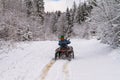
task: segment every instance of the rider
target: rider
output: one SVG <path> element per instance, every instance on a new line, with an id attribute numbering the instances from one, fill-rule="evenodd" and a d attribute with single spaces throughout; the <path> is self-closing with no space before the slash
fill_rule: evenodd
<path id="1" fill-rule="evenodd" d="M 71 43 L 69 40 L 65 39 L 64 40 L 64 35 L 63 35 L 59 37 L 61 38 L 60 39 L 58 44 L 60 47 L 61 48 L 67 48 L 69 46 L 67 45 Z"/>

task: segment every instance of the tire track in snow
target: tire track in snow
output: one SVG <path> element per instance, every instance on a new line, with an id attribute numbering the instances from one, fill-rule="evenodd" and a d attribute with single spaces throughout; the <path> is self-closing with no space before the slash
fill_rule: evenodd
<path id="1" fill-rule="evenodd" d="M 69 80 L 69 76 L 70 78 L 69 74 L 68 65 L 70 61 L 68 61 L 63 65 L 63 69 L 64 75 L 65 80 Z"/>
<path id="2" fill-rule="evenodd" d="M 50 69 L 53 65 L 55 62 L 55 60 L 51 60 L 44 68 L 42 71 L 42 73 L 40 77 L 42 78 L 39 80 L 45 80 L 46 77 Z"/>

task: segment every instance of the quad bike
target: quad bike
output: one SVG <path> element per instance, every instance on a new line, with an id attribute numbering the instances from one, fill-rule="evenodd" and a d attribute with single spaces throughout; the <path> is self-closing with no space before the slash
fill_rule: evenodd
<path id="1" fill-rule="evenodd" d="M 55 60 L 60 59 L 66 59 L 70 61 L 72 60 L 70 59 L 74 59 L 74 54 L 73 47 L 71 46 L 69 46 L 65 48 L 60 48 L 60 47 L 56 49 L 55 58 Z"/>

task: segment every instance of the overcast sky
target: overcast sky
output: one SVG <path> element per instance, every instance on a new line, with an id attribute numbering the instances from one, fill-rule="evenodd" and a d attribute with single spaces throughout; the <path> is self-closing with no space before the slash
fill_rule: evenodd
<path id="1" fill-rule="evenodd" d="M 67 6 L 68 7 L 70 8 L 73 4 L 74 1 L 78 4 L 80 2 L 84 0 L 45 0 L 44 0 L 45 4 L 45 11 L 49 11 L 50 12 L 58 10 L 62 11 L 62 12 L 66 10 Z"/>

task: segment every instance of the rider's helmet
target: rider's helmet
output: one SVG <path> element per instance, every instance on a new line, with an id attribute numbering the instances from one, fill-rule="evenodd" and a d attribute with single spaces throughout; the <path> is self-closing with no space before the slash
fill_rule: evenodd
<path id="1" fill-rule="evenodd" d="M 61 35 L 60 38 L 60 40 L 64 40 L 64 35 Z"/>

